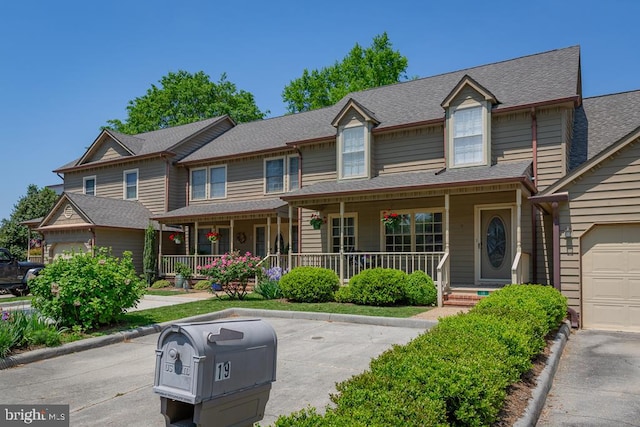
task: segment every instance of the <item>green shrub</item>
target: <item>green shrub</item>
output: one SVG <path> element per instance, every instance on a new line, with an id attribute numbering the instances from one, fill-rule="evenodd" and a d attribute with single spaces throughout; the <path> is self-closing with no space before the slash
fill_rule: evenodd
<path id="1" fill-rule="evenodd" d="M 325 302 L 333 300 L 334 293 L 338 290 L 340 280 L 336 273 L 332 270 L 314 267 L 297 267 L 282 276 L 279 282 L 284 297 L 290 300 L 300 302 Z"/>
<path id="2" fill-rule="evenodd" d="M 14 349 L 40 345 L 53 346 L 60 345 L 61 341 L 60 332 L 54 324 L 50 324 L 37 313 L 27 313 L 17 310 L 10 312 L 2 312 L 0 319 L 0 357 L 5 357 Z"/>
<path id="3" fill-rule="evenodd" d="M 193 285 L 193 289 L 198 290 L 206 290 L 211 291 L 212 289 L 212 284 L 211 280 L 199 280 Z"/>
<path id="4" fill-rule="evenodd" d="M 137 277 L 130 252 L 125 252 L 121 259 L 112 257 L 106 248 L 99 248 L 94 257 L 90 254 L 78 254 L 68 259 L 59 258 L 44 268 L 39 275 L 30 282 L 30 288 L 34 298 L 31 304 L 46 317 L 54 319 L 59 325 L 67 327 L 79 326 L 86 330 L 94 328 L 100 325 L 112 323 L 129 308 L 134 307 L 139 301 L 144 292 L 144 282 Z"/>
<path id="5" fill-rule="evenodd" d="M 343 286 L 340 286 L 338 290 L 336 291 L 334 295 L 334 299 L 336 302 L 343 303 L 349 303 L 353 302 L 353 301 L 351 293 L 351 288 L 347 285 Z"/>
<path id="6" fill-rule="evenodd" d="M 546 322 L 546 330 L 545 334 L 557 328 L 565 317 L 567 312 L 567 300 L 562 294 L 551 286 L 535 285 L 517 285 L 511 284 L 495 292 L 488 298 L 481 300 L 474 309 L 480 310 L 491 307 L 505 307 L 514 308 L 526 311 L 533 314 L 538 318 Z"/>
<path id="7" fill-rule="evenodd" d="M 366 305 L 385 306 L 397 304 L 404 301 L 407 276 L 406 273 L 399 270 L 379 268 L 365 270 L 351 278 L 349 285 L 353 302 L 357 304 Z"/>
<path id="8" fill-rule="evenodd" d="M 406 302 L 410 305 L 429 306 L 434 305 L 437 300 L 437 289 L 431 277 L 423 271 L 417 270 L 408 275 L 408 278 L 406 282 L 405 293 Z"/>
<path id="9" fill-rule="evenodd" d="M 156 289 L 160 289 L 169 287 L 173 286 L 171 282 L 163 279 L 164 280 L 159 280 L 154 282 L 151 286 L 151 288 Z"/>

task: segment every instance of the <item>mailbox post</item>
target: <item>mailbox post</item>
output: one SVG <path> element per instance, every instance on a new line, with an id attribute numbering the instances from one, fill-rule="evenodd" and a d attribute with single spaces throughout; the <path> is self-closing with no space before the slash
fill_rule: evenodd
<path id="1" fill-rule="evenodd" d="M 156 353 L 156 368 L 153 391 L 161 396 L 161 412 L 165 418 L 167 427 L 250 426 L 264 417 L 264 409 L 268 400 L 272 382 L 276 379 L 277 336 L 269 324 L 259 319 L 231 320 L 169 325 L 160 333 Z"/>

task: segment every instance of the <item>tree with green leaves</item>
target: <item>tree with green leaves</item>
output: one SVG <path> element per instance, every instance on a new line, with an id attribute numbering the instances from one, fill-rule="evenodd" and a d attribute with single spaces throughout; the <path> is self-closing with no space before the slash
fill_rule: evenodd
<path id="1" fill-rule="evenodd" d="M 44 187 L 39 189 L 36 185 L 32 184 L 28 186 L 26 195 L 20 198 L 14 206 L 12 213 L 9 219 L 2 219 L 0 226 L 0 246 L 9 249 L 12 254 L 21 260 L 26 258 L 26 252 L 28 245 L 29 232 L 27 227 L 21 224 L 21 222 L 45 216 L 53 207 L 58 198 L 58 194 L 50 188 Z"/>
<path id="2" fill-rule="evenodd" d="M 159 80 L 159 86 L 152 84 L 145 95 L 131 100 L 126 107 L 128 114 L 127 119 L 123 122 L 117 119 L 108 120 L 106 128 L 129 134 L 136 134 L 190 123 L 226 114 L 238 123 L 262 119 L 270 112 L 260 110 L 255 103 L 254 96 L 249 92 L 237 89 L 235 84 L 229 81 L 224 72 L 217 82 L 212 82 L 209 76 L 202 71 L 193 74 L 186 71 L 181 70 L 177 72 L 170 72 Z"/>
<path id="3" fill-rule="evenodd" d="M 284 89 L 282 97 L 287 106 L 288 113 L 294 113 L 312 110 L 333 105 L 349 93 L 399 82 L 407 79 L 406 72 L 408 61 L 399 51 L 394 51 L 386 32 L 380 35 L 375 36 L 371 46 L 367 48 L 363 48 L 357 43 L 343 60 L 332 65 L 318 70 L 304 70 L 301 77 L 291 81 Z"/>

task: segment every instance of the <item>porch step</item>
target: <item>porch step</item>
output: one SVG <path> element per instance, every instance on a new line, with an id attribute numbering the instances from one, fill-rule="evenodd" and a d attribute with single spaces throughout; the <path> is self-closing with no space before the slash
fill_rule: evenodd
<path id="1" fill-rule="evenodd" d="M 483 298 L 489 295 L 493 291 L 498 290 L 491 288 L 461 288 L 452 290 L 452 292 L 444 296 L 444 300 L 443 305 L 448 306 L 473 307 Z"/>

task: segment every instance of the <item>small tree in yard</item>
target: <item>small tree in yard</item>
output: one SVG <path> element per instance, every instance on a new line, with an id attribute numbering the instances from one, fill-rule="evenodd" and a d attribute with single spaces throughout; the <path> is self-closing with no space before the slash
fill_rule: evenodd
<path id="1" fill-rule="evenodd" d="M 132 254 L 126 251 L 120 259 L 110 255 L 108 248 L 98 248 L 95 255 L 87 254 L 76 254 L 69 259 L 59 258 L 45 267 L 40 274 L 29 283 L 34 298 L 31 304 L 45 316 L 54 319 L 61 326 L 72 327 L 77 326 L 84 330 L 92 329 L 102 325 L 114 323 L 129 308 L 136 306 L 144 292 L 144 282 L 137 276 L 132 260 Z"/>
<path id="2" fill-rule="evenodd" d="M 156 241 L 156 231 L 153 225 L 150 222 L 145 232 L 145 238 L 143 254 L 143 266 L 146 283 L 150 286 L 155 281 L 156 275 L 157 260 Z"/>

